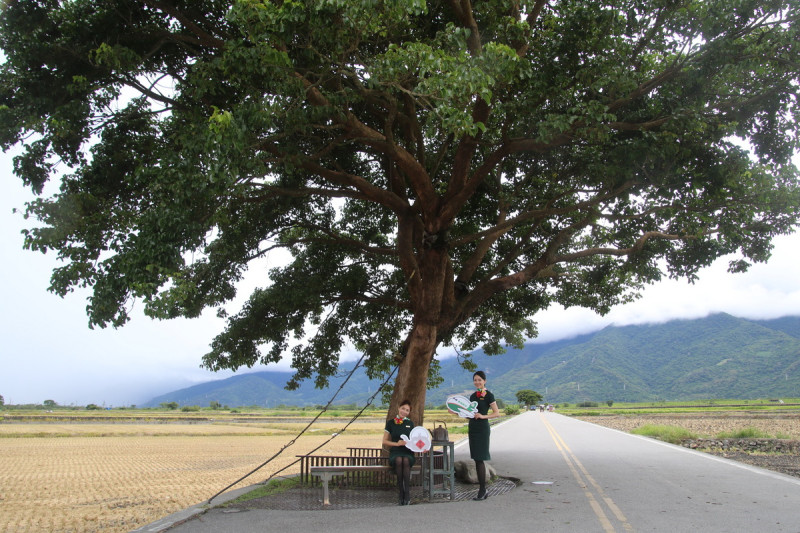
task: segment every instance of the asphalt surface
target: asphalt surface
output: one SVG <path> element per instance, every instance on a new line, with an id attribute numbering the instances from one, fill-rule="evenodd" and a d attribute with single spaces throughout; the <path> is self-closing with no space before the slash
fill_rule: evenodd
<path id="1" fill-rule="evenodd" d="M 481 502 L 470 501 L 420 503 L 407 507 L 396 507 L 293 511 L 258 509 L 238 510 L 192 508 L 136 530 L 140 532 L 168 531 L 178 533 L 347 531 L 353 533 L 374 533 L 378 531 L 431 532 L 442 533 L 471 531 L 602 532 L 699 532 L 706 533 L 755 532 L 781 532 L 800 533 L 800 479 L 566 417 L 555 413 L 528 412 L 493 427 L 491 441 L 492 464 L 499 475 L 519 479 L 519 487 Z M 467 446 L 456 447 L 456 460 L 469 458 Z M 248 488 L 224 496 L 233 499 Z"/>

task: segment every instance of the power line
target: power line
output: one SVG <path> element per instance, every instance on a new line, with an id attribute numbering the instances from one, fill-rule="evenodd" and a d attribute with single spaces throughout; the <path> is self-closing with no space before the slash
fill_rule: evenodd
<path id="1" fill-rule="evenodd" d="M 297 439 L 305 433 L 328 409 L 361 364 L 366 354 L 366 350 L 340 386 L 328 402 L 316 416 L 290 441 L 286 444 L 276 453 L 261 464 L 208 499 L 207 503 L 210 504 L 212 500 L 253 474 L 268 464 L 280 455 L 284 451 L 295 443 Z M 377 395 L 382 391 L 384 387 L 393 376 L 398 367 L 396 365 L 370 398 L 365 405 L 339 432 L 335 433 L 328 439 L 310 452 L 313 453 L 324 446 L 346 430 L 355 420 L 359 418 L 366 408 L 370 406 Z M 294 465 L 300 461 L 300 458 L 281 469 L 275 472 L 263 482 L 268 482 L 279 473 Z"/>

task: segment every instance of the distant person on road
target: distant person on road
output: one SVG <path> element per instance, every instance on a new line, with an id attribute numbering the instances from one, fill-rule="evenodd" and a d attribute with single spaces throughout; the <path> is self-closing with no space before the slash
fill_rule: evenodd
<path id="1" fill-rule="evenodd" d="M 499 417 L 500 413 L 493 393 L 486 389 L 486 374 L 482 371 L 476 371 L 473 376 L 473 384 L 477 390 L 470 396 L 469 401 L 477 401 L 477 411 L 473 418 L 469 419 L 468 434 L 470 453 L 471 458 L 475 461 L 477 475 L 479 483 L 479 491 L 477 496 L 473 499 L 477 501 L 484 500 L 488 497 L 486 486 L 486 472 L 485 461 L 491 460 L 489 448 L 490 440 L 490 431 L 489 419 Z"/>
<path id="2" fill-rule="evenodd" d="M 399 505 L 410 505 L 410 472 L 415 462 L 415 456 L 413 451 L 405 446 L 406 441 L 401 438 L 402 434 L 407 437 L 415 426 L 408 416 L 411 410 L 410 400 L 403 400 L 399 406 L 397 415 L 386 422 L 383 440 L 383 447 L 389 449 L 389 461 L 397 476 L 399 499 Z"/>

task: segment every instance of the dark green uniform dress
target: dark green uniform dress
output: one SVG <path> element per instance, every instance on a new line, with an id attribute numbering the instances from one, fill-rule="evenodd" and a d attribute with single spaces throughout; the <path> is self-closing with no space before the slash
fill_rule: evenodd
<path id="1" fill-rule="evenodd" d="M 470 456 L 473 460 L 480 461 L 487 461 L 491 460 L 489 448 L 490 436 L 490 427 L 488 419 L 473 419 L 469 419 L 468 434 L 470 452 Z M 483 398 L 479 398 L 477 391 L 472 394 L 469 399 L 471 401 L 477 401 L 477 409 L 480 414 L 485 415 L 490 411 L 490 406 L 495 400 L 494 394 L 487 390 L 486 394 Z"/>
<path id="2" fill-rule="evenodd" d="M 409 418 L 404 418 L 401 424 L 396 423 L 395 418 L 387 420 L 385 427 L 385 431 L 389 432 L 391 442 L 398 442 L 400 439 L 400 435 L 405 435 L 408 437 L 412 429 L 415 427 L 413 422 Z M 395 463 L 395 458 L 399 456 L 404 456 L 409 457 L 409 463 L 412 467 L 415 462 L 415 456 L 413 451 L 404 446 L 391 447 L 389 453 L 389 460 L 390 464 L 394 469 Z"/>

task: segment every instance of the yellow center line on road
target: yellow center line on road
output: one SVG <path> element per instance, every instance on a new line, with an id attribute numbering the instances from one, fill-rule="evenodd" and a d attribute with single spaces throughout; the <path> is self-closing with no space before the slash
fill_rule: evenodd
<path id="1" fill-rule="evenodd" d="M 621 524 L 625 531 L 632 532 L 633 528 L 628 522 L 626 517 L 612 499 L 606 495 L 602 488 L 589 473 L 546 418 L 542 416 L 542 421 L 580 487 L 584 489 L 584 493 L 603 528 L 607 533 L 612 533 L 616 531 L 587 484 L 591 484 L 599 496 Z"/>

